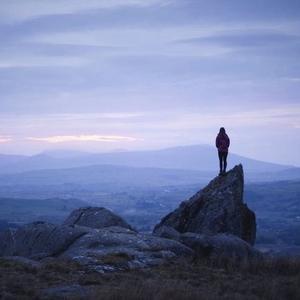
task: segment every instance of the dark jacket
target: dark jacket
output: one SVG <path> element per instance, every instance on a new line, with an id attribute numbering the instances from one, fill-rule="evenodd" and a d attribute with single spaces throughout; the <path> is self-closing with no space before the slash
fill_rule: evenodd
<path id="1" fill-rule="evenodd" d="M 216 146 L 220 152 L 228 152 L 228 149 L 230 144 L 230 140 L 226 133 L 219 133 L 216 138 Z"/>

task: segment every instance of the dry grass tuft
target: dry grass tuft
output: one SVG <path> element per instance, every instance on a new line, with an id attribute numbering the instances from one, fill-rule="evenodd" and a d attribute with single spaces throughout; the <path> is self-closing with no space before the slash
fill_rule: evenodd
<path id="1" fill-rule="evenodd" d="M 113 266 L 119 265 L 123 265 L 134 258 L 134 257 L 129 255 L 129 254 L 121 252 L 116 252 L 118 253 L 111 253 L 103 256 L 103 255 L 98 258 L 98 262 L 103 264 L 110 265 L 115 265 Z"/>

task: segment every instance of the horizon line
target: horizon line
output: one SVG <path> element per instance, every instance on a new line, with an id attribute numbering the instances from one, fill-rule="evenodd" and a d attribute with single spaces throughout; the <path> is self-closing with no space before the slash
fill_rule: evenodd
<path id="1" fill-rule="evenodd" d="M 81 153 L 91 155 L 111 154 L 137 152 L 152 152 L 178 148 L 197 147 L 201 146 L 202 147 L 206 147 L 211 148 L 215 150 L 214 146 L 207 144 L 184 144 L 186 145 L 166 146 L 168 147 L 159 148 L 137 149 L 119 149 L 117 148 L 110 151 L 106 151 L 100 152 L 102 151 L 92 152 L 83 150 L 65 149 L 48 149 L 30 154 L 14 153 L 0 153 L 0 155 L 15 156 L 22 156 L 28 158 L 43 155 L 47 156 L 47 152 L 48 153 L 55 152 L 60 152 Z M 229 155 L 232 154 L 244 158 L 254 160 L 260 162 L 268 163 L 283 166 L 294 168 L 300 168 L 300 163 L 299 165 L 295 164 L 284 163 L 280 163 L 252 157 L 244 155 L 229 151 Z M 59 159 L 65 159 L 63 158 L 56 158 Z M 50 157 L 52 155 L 48 155 Z"/>

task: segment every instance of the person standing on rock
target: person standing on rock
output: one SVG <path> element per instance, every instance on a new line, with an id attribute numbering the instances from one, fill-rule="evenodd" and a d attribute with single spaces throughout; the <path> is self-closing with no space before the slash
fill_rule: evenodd
<path id="1" fill-rule="evenodd" d="M 230 144 L 230 140 L 226 132 L 224 127 L 221 127 L 219 132 L 216 138 L 216 146 L 218 150 L 219 163 L 220 169 L 219 175 L 223 175 L 226 173 L 227 163 L 228 149 Z"/>

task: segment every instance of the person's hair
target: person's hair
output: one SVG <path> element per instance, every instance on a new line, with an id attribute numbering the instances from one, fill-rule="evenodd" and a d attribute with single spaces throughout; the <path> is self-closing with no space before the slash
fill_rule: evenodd
<path id="1" fill-rule="evenodd" d="M 219 132 L 222 133 L 226 133 L 225 128 L 223 127 L 221 127 Z"/>

